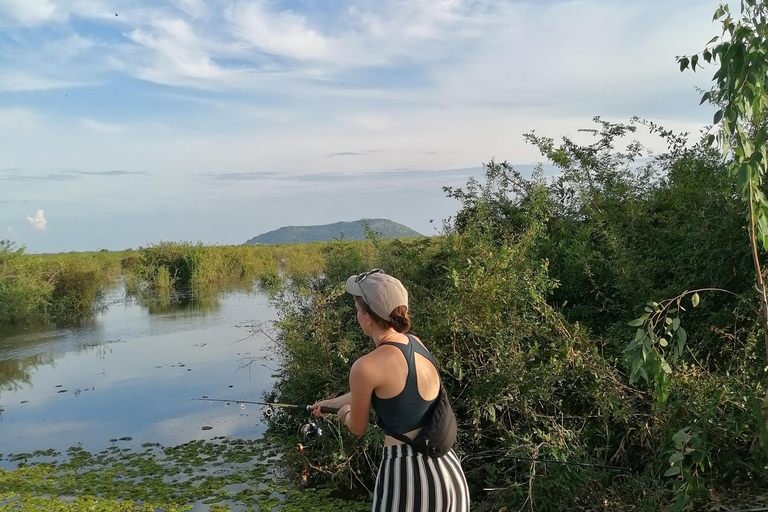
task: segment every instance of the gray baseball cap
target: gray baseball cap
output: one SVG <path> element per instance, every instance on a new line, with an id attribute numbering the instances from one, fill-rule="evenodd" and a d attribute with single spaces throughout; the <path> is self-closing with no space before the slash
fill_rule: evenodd
<path id="1" fill-rule="evenodd" d="M 408 307 L 408 293 L 399 280 L 385 273 L 380 269 L 375 269 L 351 276 L 346 281 L 346 291 L 353 295 L 361 297 L 374 313 L 384 320 L 389 320 L 393 310 L 400 306 Z"/>

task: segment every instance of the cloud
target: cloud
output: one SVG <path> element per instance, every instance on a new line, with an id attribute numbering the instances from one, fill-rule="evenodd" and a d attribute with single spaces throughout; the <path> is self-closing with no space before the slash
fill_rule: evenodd
<path id="1" fill-rule="evenodd" d="M 194 18 L 203 18 L 208 16 L 209 10 L 203 0 L 173 0 L 173 2 L 178 8 Z"/>
<path id="2" fill-rule="evenodd" d="M 203 176 L 212 178 L 217 180 L 230 181 L 254 181 L 280 177 L 283 173 L 267 171 L 260 172 L 241 172 L 219 173 L 208 173 L 198 174 L 198 176 Z"/>
<path id="3" fill-rule="evenodd" d="M 52 21 L 60 21 L 67 18 L 66 12 L 62 11 L 55 3 L 50 0 L 0 0 L 0 20 L 3 14 L 9 14 L 20 24 L 26 26 L 33 26 Z"/>
<path id="4" fill-rule="evenodd" d="M 102 122 L 87 118 L 81 120 L 81 125 L 85 128 L 91 131 L 103 133 L 120 133 L 128 131 L 130 128 L 126 126 L 112 123 L 108 123 Z"/>
<path id="5" fill-rule="evenodd" d="M 18 236 L 14 229 L 10 226 L 8 226 L 6 231 L 7 235 L 11 238 L 18 238 Z"/>
<path id="6" fill-rule="evenodd" d="M 368 150 L 358 151 L 356 152 L 350 151 L 331 153 L 327 155 L 329 158 L 341 156 L 361 156 L 381 152 L 386 150 L 380 149 L 372 149 Z"/>
<path id="7" fill-rule="evenodd" d="M 80 175 L 95 176 L 113 176 L 136 175 L 143 175 L 148 173 L 142 171 L 135 171 L 113 170 L 108 171 L 67 171 L 68 173 Z"/>
<path id="8" fill-rule="evenodd" d="M 268 53 L 298 59 L 309 59 L 328 60 L 334 57 L 330 47 L 333 43 L 315 29 L 309 27 L 306 17 L 287 11 L 283 11 L 279 13 L 272 13 L 268 11 L 266 1 L 239 2 L 225 10 L 225 18 L 233 25 L 234 33 L 240 40 Z"/>
<path id="9" fill-rule="evenodd" d="M 34 181 L 71 181 L 81 179 L 77 176 L 62 174 L 34 175 L 31 176 L 15 174 L 11 174 L 0 177 L 0 180 L 7 181 L 25 182 Z"/>
<path id="10" fill-rule="evenodd" d="M 44 216 L 44 212 L 42 209 L 38 209 L 34 217 L 27 217 L 28 222 L 33 225 L 36 229 L 41 230 L 46 230 L 47 222 Z"/>
<path id="11" fill-rule="evenodd" d="M 135 29 L 127 34 L 128 38 L 145 51 L 138 56 L 139 63 L 137 68 L 132 71 L 137 78 L 166 85 L 193 86 L 204 88 L 212 88 L 218 85 L 234 85 L 242 80 L 243 70 L 219 66 L 211 57 L 206 46 L 190 24 L 181 19 L 163 18 L 152 21 L 151 26 L 145 29 Z"/>
<path id="12" fill-rule="evenodd" d="M 68 88 L 81 87 L 89 85 L 88 83 L 76 81 L 64 80 L 41 76 L 22 71 L 17 71 L 13 72 L 4 72 L 0 73 L 0 92 L 18 92 L 39 91 Z"/>

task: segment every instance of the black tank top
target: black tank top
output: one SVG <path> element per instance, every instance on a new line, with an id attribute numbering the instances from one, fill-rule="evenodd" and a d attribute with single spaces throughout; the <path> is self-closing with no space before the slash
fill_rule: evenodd
<path id="1" fill-rule="evenodd" d="M 379 344 L 396 346 L 402 351 L 408 365 L 408 373 L 405 385 L 401 393 L 394 397 L 386 399 L 378 398 L 374 391 L 370 400 L 377 415 L 380 424 L 386 433 L 404 434 L 424 425 L 428 419 L 431 406 L 436 402 L 437 398 L 427 402 L 419 395 L 414 352 L 418 353 L 426 358 L 437 368 L 434 358 L 419 342 L 415 340 L 408 334 L 408 344 L 386 342 Z"/>

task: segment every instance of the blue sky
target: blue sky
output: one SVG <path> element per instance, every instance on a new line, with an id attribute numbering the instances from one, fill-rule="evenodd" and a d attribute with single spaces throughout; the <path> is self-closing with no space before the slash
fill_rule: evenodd
<path id="1" fill-rule="evenodd" d="M 430 222 L 454 214 L 457 204 L 443 196 L 442 185 L 461 185 L 492 158 L 529 166 L 541 158 L 521 137 L 529 130 L 555 137 L 589 126 L 594 115 L 622 122 L 637 114 L 677 130 L 696 132 L 711 120 L 712 110 L 699 104 L 695 87 L 707 87 L 712 70 L 680 74 L 674 56 L 697 51 L 718 31 L 710 21 L 717 2 L 693 0 L 631 2 L 615 0 L 539 1 L 455 0 L 0 0 L 0 235 L 37 252 L 128 248 L 165 240 L 187 240 L 234 244 L 284 225 L 318 224 L 369 217 L 388 217 L 428 235 L 435 232 Z"/>

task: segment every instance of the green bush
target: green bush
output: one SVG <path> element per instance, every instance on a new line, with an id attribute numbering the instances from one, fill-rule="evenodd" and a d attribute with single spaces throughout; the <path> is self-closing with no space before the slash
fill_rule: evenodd
<path id="1" fill-rule="evenodd" d="M 344 294 L 343 283 L 347 276 L 377 266 L 400 278 L 409 291 L 414 331 L 436 356 L 459 421 L 459 450 L 478 510 L 512 509 L 532 500 L 537 510 L 620 508 L 625 505 L 656 511 L 684 492 L 695 498 L 736 478 L 759 484 L 764 481 L 762 456 L 755 439 L 758 424 L 745 398 L 763 392 L 764 361 L 750 273 L 751 261 L 743 227 L 744 213 L 730 184 L 725 165 L 707 148 L 648 124 L 670 144 L 668 153 L 645 160 L 642 145 L 627 141 L 637 124 L 619 125 L 598 120 L 594 143 L 581 145 L 566 137 L 561 143 L 531 134 L 526 137 L 562 172 L 548 179 L 539 171 L 527 179 L 506 163 L 489 162 L 484 183 L 471 179 L 465 188 L 445 190 L 461 204 L 442 236 L 404 241 L 371 241 L 375 252 L 368 258 L 355 245 L 338 241 L 326 251 L 325 275 L 299 287 L 289 287 L 276 297 L 279 314 L 277 346 L 283 365 L 273 396 L 284 402 L 308 402 L 347 391 L 349 366 L 372 347 L 358 328 L 352 299 Z M 684 312 L 689 341 L 672 374 L 668 401 L 661 405 L 645 382 L 630 384 L 623 353 L 636 328 L 628 325 L 649 300 L 659 300 L 701 286 L 725 288 L 732 293 L 707 296 L 698 308 Z M 315 449 L 290 457 L 307 462 L 341 486 L 371 486 L 382 433 L 374 427 L 360 440 L 334 429 Z M 687 480 L 664 474 L 681 452 Z M 272 428 L 295 434 L 295 426 L 281 418 Z"/>

